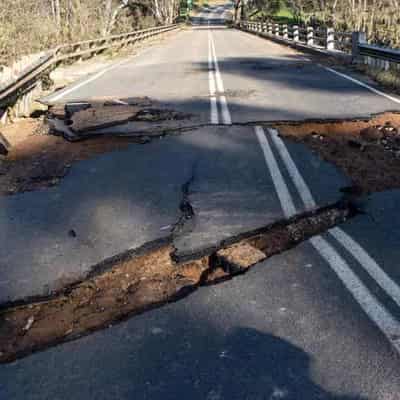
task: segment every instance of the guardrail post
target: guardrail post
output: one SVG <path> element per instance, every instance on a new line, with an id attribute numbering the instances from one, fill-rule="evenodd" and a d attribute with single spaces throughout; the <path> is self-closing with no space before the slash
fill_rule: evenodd
<path id="1" fill-rule="evenodd" d="M 334 29 L 332 28 L 327 28 L 327 39 L 326 46 L 327 50 L 334 50 L 335 48 L 335 40 Z"/>
<path id="2" fill-rule="evenodd" d="M 284 39 L 288 39 L 288 27 L 285 23 L 285 25 L 283 25 L 283 37 Z"/>
<path id="3" fill-rule="evenodd" d="M 267 30 L 267 23 L 265 22 L 263 22 L 262 27 L 262 32 L 266 32 Z"/>
<path id="4" fill-rule="evenodd" d="M 293 28 L 293 41 L 295 42 L 299 42 L 299 27 L 298 25 L 294 25 Z"/>
<path id="5" fill-rule="evenodd" d="M 359 45 L 362 44 L 366 44 L 367 42 L 366 37 L 366 33 L 364 32 L 360 32 L 356 31 L 358 32 L 352 32 L 352 58 L 353 62 L 363 62 L 363 58 L 360 54 Z"/>
<path id="6" fill-rule="evenodd" d="M 258 32 L 262 32 L 262 28 L 263 24 L 260 22 L 258 22 Z"/>
<path id="7" fill-rule="evenodd" d="M 275 27 L 274 32 L 276 36 L 279 36 L 279 31 L 280 29 L 279 24 L 275 24 L 274 29 Z"/>
<path id="8" fill-rule="evenodd" d="M 307 45 L 312 46 L 314 45 L 314 28 L 312 26 L 308 26 L 307 29 Z"/>
<path id="9" fill-rule="evenodd" d="M 273 32 L 273 25 L 272 23 L 268 23 L 268 28 L 267 26 L 268 32 L 268 34 L 271 34 L 272 36 Z"/>

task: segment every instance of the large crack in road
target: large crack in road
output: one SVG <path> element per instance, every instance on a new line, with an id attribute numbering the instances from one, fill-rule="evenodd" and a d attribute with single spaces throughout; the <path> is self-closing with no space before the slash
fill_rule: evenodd
<path id="1" fill-rule="evenodd" d="M 190 261 L 177 262 L 174 255 L 173 237 L 148 243 L 140 248 L 120 254 L 93 267 L 92 271 L 86 279 L 45 298 L 37 298 L 4 307 L 0 315 L 0 362 L 5 363 L 65 341 L 69 341 L 111 325 L 126 318 L 183 298 L 201 286 L 218 283 L 244 273 L 252 266 L 276 254 L 284 251 L 347 220 L 355 215 L 356 211 L 350 203 L 341 202 L 337 204 L 308 213 L 226 239 L 222 245 L 199 257 L 195 255 Z"/>
<path id="2" fill-rule="evenodd" d="M 14 194 L 57 185 L 69 173 L 72 163 L 103 153 L 124 148 L 130 144 L 146 144 L 163 137 L 187 134 L 195 134 L 199 129 L 216 126 L 204 121 L 198 121 L 196 116 L 185 115 L 165 107 L 147 98 L 133 98 L 121 100 L 110 98 L 93 100 L 93 105 L 88 102 L 59 104 L 50 107 L 44 126 L 39 126 L 35 123 L 33 132 L 21 127 L 24 132 L 18 132 L 18 137 L 27 137 L 11 147 L 9 154 L 0 165 L 0 180 L 3 194 Z M 400 187 L 398 162 L 400 151 L 398 131 L 400 127 L 400 114 L 395 112 L 386 112 L 364 118 L 333 120 L 274 121 L 255 121 L 243 123 L 235 123 L 231 126 L 252 126 L 259 125 L 276 127 L 283 136 L 303 143 L 320 154 L 323 159 L 338 166 L 348 176 L 353 180 L 354 185 L 366 192 L 396 188 Z M 100 121 L 85 114 L 86 120 L 82 121 L 83 114 L 90 111 L 98 114 Z M 61 134 L 68 140 L 79 140 L 73 144 L 47 133 Z M 77 133 L 71 130 L 71 120 L 76 114 Z M 88 135 L 80 133 L 82 124 L 91 129 Z M 4 129 L 4 135 L 8 137 L 8 130 L 12 138 L 16 129 Z M 376 176 L 376 170 L 385 171 L 380 176 Z M 106 130 L 95 127 L 98 126 L 109 126 Z M 116 109 L 120 109 L 117 116 L 113 116 Z M 371 168 L 372 164 L 379 165 L 379 168 Z M 352 164 L 355 159 L 357 168 Z"/>
<path id="3" fill-rule="evenodd" d="M 204 285 L 213 284 L 232 278 L 273 255 L 285 251 L 315 235 L 322 233 L 356 215 L 357 211 L 353 204 L 354 197 L 345 193 L 345 201 L 254 230 L 231 236 L 212 246 L 191 254 L 179 255 L 173 242 L 191 229 L 191 222 L 195 216 L 190 200 L 190 188 L 196 177 L 196 162 L 193 162 L 191 175 L 182 186 L 181 215 L 168 238 L 148 243 L 133 251 L 126 251 L 93 266 L 84 279 L 46 297 L 29 298 L 18 302 L 3 304 L 0 316 L 0 362 L 8 362 L 59 343 L 72 340 L 108 326 L 129 317 L 182 298 Z M 400 186 L 399 174 L 399 139 L 400 113 L 383 113 L 368 119 L 349 120 L 263 123 L 278 128 L 282 136 L 303 142 L 329 162 L 334 163 L 350 177 L 353 183 L 351 195 Z M 175 127 L 174 135 L 181 134 L 189 130 L 194 134 L 196 127 Z M 376 176 L 376 170 L 391 170 L 392 175 Z M 120 141 L 121 137 L 111 137 L 110 140 Z M 96 142 L 100 138 L 93 137 L 89 141 Z M 254 124 L 233 124 L 242 127 Z"/>

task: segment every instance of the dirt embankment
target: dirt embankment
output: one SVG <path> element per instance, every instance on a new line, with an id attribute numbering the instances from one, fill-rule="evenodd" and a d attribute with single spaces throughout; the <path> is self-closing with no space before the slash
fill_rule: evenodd
<path id="1" fill-rule="evenodd" d="M 56 185 L 68 172 L 74 162 L 92 157 L 98 154 L 122 149 L 130 144 L 139 140 L 134 138 L 120 138 L 116 140 L 112 138 L 99 137 L 86 141 L 74 143 L 70 143 L 61 137 L 48 134 L 48 127 L 42 119 L 24 119 L 12 124 L 0 128 L 0 132 L 11 144 L 8 155 L 0 159 L 0 195 L 10 195 L 22 192 L 31 191 Z"/>
<path id="2" fill-rule="evenodd" d="M 325 160 L 334 164 L 346 174 L 353 181 L 353 191 L 360 194 L 386 190 L 400 188 L 400 113 L 384 113 L 367 120 L 320 122 L 312 122 L 280 125 L 276 127 L 282 136 L 304 143 L 317 153 Z"/>

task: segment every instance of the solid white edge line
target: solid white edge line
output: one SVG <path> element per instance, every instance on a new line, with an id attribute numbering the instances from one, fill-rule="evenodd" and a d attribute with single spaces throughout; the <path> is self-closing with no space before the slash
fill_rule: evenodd
<path id="1" fill-rule="evenodd" d="M 210 31 L 210 36 L 212 53 L 215 69 L 216 82 L 218 91 L 220 95 L 219 99 L 221 105 L 223 125 L 232 125 L 232 120 L 226 97 L 224 94 L 224 88 L 222 76 L 220 70 L 213 37 L 212 33 Z"/>
<path id="2" fill-rule="evenodd" d="M 400 288 L 386 273 L 356 240 L 351 237 L 338 226 L 327 231 L 357 260 L 361 266 L 393 300 L 400 307 Z M 316 207 L 316 203 L 307 184 L 303 178 L 290 154 L 287 149 L 285 144 L 278 134 L 276 129 L 269 128 L 268 130 L 284 164 L 306 208 L 311 209 Z"/>
<path id="3" fill-rule="evenodd" d="M 230 112 L 228 106 L 227 100 L 225 96 L 220 96 L 220 101 L 222 112 L 222 117 L 225 125 L 232 125 L 232 122 Z"/>
<path id="4" fill-rule="evenodd" d="M 214 125 L 218 125 L 219 123 L 219 119 L 217 102 L 217 98 L 215 96 L 211 96 L 213 97 L 210 97 L 211 115 L 211 123 Z"/>
<path id="5" fill-rule="evenodd" d="M 48 102 L 52 102 L 56 101 L 78 89 L 97 79 L 102 76 L 106 73 L 116 68 L 128 60 L 124 60 L 107 68 L 101 71 L 87 79 L 74 86 L 73 86 L 68 89 L 63 90 L 59 93 L 49 97 Z"/>
<path id="6" fill-rule="evenodd" d="M 352 255 L 368 273 L 378 284 L 393 300 L 400 308 L 400 287 L 386 274 L 372 257 L 365 251 L 363 247 L 345 232 L 341 229 L 336 227 L 329 230 L 329 232 L 343 247 L 349 251 Z"/>
<path id="7" fill-rule="evenodd" d="M 264 155 L 265 160 L 272 179 L 279 199 L 284 213 L 285 217 L 289 218 L 296 214 L 296 209 L 291 196 L 288 188 L 285 182 L 271 148 L 265 134 L 264 129 L 260 126 L 255 126 L 255 132 Z"/>
<path id="8" fill-rule="evenodd" d="M 286 166 L 286 168 L 305 206 L 308 210 L 316 207 L 316 203 L 314 199 L 308 186 L 304 180 L 292 158 L 285 145 L 281 138 L 279 136 L 277 130 L 272 128 L 268 128 L 268 131 L 271 137 L 273 142 L 279 153 L 282 160 Z"/>
<path id="9" fill-rule="evenodd" d="M 350 81 L 357 84 L 358 85 L 367 89 L 376 94 L 384 97 L 398 104 L 400 104 L 400 99 L 387 94 L 379 90 L 374 88 L 369 85 L 350 76 L 343 73 L 341 73 L 331 68 L 321 65 L 320 65 L 322 68 L 330 72 Z"/>
<path id="10" fill-rule="evenodd" d="M 211 40 L 210 38 L 208 43 L 209 45 L 208 61 L 209 73 L 209 86 L 210 94 L 211 96 L 215 96 L 216 92 L 215 77 L 214 78 L 213 64 L 212 55 L 211 44 Z"/>
<path id="11" fill-rule="evenodd" d="M 211 124 L 215 125 L 219 125 L 219 115 L 216 94 L 216 88 L 213 64 L 212 52 L 210 31 L 208 31 L 208 67 L 209 71 L 208 78 L 209 82 L 210 100 L 210 114 Z"/>
<path id="12" fill-rule="evenodd" d="M 329 243 L 323 237 L 317 236 L 310 239 L 310 242 L 313 246 L 328 263 L 344 285 L 350 292 L 361 307 L 371 319 L 379 328 L 400 354 L 400 324 L 380 303 L 376 298 L 366 287 L 351 269 L 347 263 Z M 302 200 L 306 207 L 316 203 L 308 187 L 287 150 L 285 145 L 275 129 L 268 129 L 269 132 L 277 149 Z M 379 274 L 378 278 L 382 284 L 382 276 L 386 275 L 375 262 Z M 346 241 L 340 241 L 351 253 L 351 249 L 348 245 L 353 243 Z M 361 260 L 365 261 L 366 252 L 357 244 L 363 256 Z M 383 289 L 386 290 L 387 286 L 385 281 Z M 341 228 L 332 228 L 337 231 Z M 360 264 L 365 268 L 365 263 Z M 340 234 L 340 238 L 346 237 Z M 275 190 L 280 190 L 277 186 Z M 352 252 L 353 255 L 357 253 Z"/>
<path id="13" fill-rule="evenodd" d="M 217 88 L 220 93 L 224 93 L 224 86 L 220 70 L 218 60 L 216 55 L 216 51 L 213 37 L 211 34 L 211 43 L 213 56 L 215 65 L 216 75 Z"/>
<path id="14" fill-rule="evenodd" d="M 211 45 L 211 36 L 210 25 L 210 21 L 208 21 L 208 69 L 211 70 L 213 69 L 213 65 Z"/>
<path id="15" fill-rule="evenodd" d="M 112 102 L 123 105 L 128 105 L 130 104 L 126 102 L 119 99 L 113 99 Z"/>
<path id="16" fill-rule="evenodd" d="M 326 240 L 319 236 L 315 236 L 309 240 L 313 246 L 331 267 L 343 284 L 349 291 L 360 306 L 369 317 L 377 326 L 386 337 L 396 350 L 400 353 L 400 324 L 380 303 L 376 298 L 366 287 L 350 268 L 346 262 Z"/>
<path id="17" fill-rule="evenodd" d="M 211 96 L 215 96 L 216 94 L 216 89 L 215 84 L 214 75 L 212 70 L 210 70 L 209 73 L 209 84 L 210 94 Z"/>
<path id="18" fill-rule="evenodd" d="M 100 71 L 96 74 L 81 82 L 62 90 L 59 92 L 48 96 L 47 99 L 48 102 L 53 102 L 58 100 L 76 90 L 93 81 L 97 79 L 106 73 L 124 64 L 129 62 L 137 57 L 147 53 L 154 48 L 150 47 L 139 53 L 127 58 Z"/>

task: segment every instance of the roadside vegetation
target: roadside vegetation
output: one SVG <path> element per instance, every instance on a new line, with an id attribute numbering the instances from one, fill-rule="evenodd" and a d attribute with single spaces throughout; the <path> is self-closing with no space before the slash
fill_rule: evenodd
<path id="1" fill-rule="evenodd" d="M 60 0 L 2 0 L 0 11 L 0 73 L 2 65 L 8 65 L 25 55 L 51 48 L 59 44 L 89 39 L 174 22 L 179 15 L 181 0 Z"/>
<path id="2" fill-rule="evenodd" d="M 236 0 L 236 9 L 242 11 L 245 18 L 264 19 L 268 18 L 287 23 L 312 23 L 316 26 L 320 25 L 331 26 L 340 31 L 365 31 L 370 40 L 376 43 L 396 48 L 400 48 L 400 0 L 278 0 Z"/>

